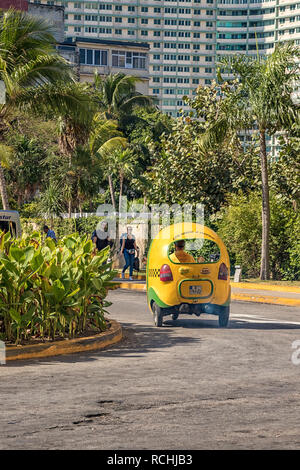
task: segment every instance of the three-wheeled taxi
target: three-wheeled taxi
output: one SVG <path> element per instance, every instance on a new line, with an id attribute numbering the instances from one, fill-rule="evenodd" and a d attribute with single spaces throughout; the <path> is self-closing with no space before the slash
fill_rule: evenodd
<path id="1" fill-rule="evenodd" d="M 231 288 L 230 287 L 230 266 L 229 257 L 225 245 L 215 232 L 204 225 L 184 222 L 176 224 L 163 228 L 152 241 L 148 252 L 146 276 L 148 305 L 153 315 L 155 326 L 162 327 L 163 317 L 167 315 L 172 315 L 172 319 L 176 320 L 180 314 L 194 314 L 198 316 L 202 313 L 218 315 L 219 327 L 226 327 L 229 321 Z"/>

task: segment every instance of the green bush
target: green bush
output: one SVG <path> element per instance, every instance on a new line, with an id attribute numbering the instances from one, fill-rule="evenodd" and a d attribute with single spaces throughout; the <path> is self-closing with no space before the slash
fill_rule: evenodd
<path id="1" fill-rule="evenodd" d="M 219 213 L 218 229 L 216 230 L 223 240 L 228 250 L 232 268 L 236 264 L 242 265 L 243 274 L 253 277 L 257 276 L 259 272 L 261 239 L 261 217 L 260 198 L 258 194 L 253 194 L 250 200 L 247 196 L 240 193 L 238 196 L 230 198 L 228 207 L 226 207 Z"/>
<path id="2" fill-rule="evenodd" d="M 68 219 L 55 218 L 51 220 L 41 218 L 33 217 L 21 217 L 21 222 L 22 232 L 27 235 L 29 235 L 34 231 L 42 231 L 42 229 L 45 224 L 55 231 L 57 239 L 60 239 L 75 232 L 77 232 L 81 235 L 87 234 L 90 238 L 95 229 L 102 218 L 97 216 L 91 216 L 86 218 L 82 217 L 77 219 L 73 218 Z"/>
<path id="3" fill-rule="evenodd" d="M 223 240 L 228 249 L 232 266 L 239 263 L 242 267 L 242 274 L 247 277 L 258 277 L 260 270 L 262 229 L 261 222 L 261 193 L 253 192 L 248 195 L 240 194 L 229 199 L 229 204 L 218 215 L 216 230 Z M 299 266 L 300 254 L 299 232 L 300 224 L 300 215 L 290 206 L 284 203 L 277 195 L 270 193 L 270 268 L 272 279 L 296 280 L 300 278 L 300 270 Z"/>
<path id="4" fill-rule="evenodd" d="M 38 232 L 34 232 L 29 236 L 24 236 L 20 239 L 12 239 L 9 233 L 1 235 L 0 248 L 0 331 L 7 341 L 19 341 L 34 336 L 55 338 L 57 334 L 63 337 L 67 334 L 72 337 L 88 328 L 105 330 L 106 324 L 104 317 L 105 309 L 109 304 L 105 299 L 111 280 L 115 275 L 110 263 L 106 264 L 110 249 L 105 249 L 95 255 L 92 241 L 85 236 L 74 234 L 64 237 L 57 244 L 49 238 L 42 242 L 41 236 Z"/>

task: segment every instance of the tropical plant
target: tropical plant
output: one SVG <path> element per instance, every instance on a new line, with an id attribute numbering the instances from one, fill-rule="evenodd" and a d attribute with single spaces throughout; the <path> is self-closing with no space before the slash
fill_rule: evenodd
<path id="1" fill-rule="evenodd" d="M 261 218 L 261 195 L 259 191 L 255 191 L 246 195 L 241 192 L 235 195 L 231 194 L 228 198 L 228 203 L 216 216 L 214 221 L 216 230 L 223 240 L 228 248 L 232 267 L 236 264 L 241 265 L 244 277 L 258 277 L 260 272 L 262 223 Z M 298 280 L 300 275 L 299 264 L 300 255 L 299 230 L 300 216 L 294 211 L 292 207 L 287 205 L 278 194 L 270 192 L 270 199 L 271 214 L 270 225 L 270 268 L 272 279 L 281 279 Z"/>
<path id="2" fill-rule="evenodd" d="M 40 164 L 41 159 L 45 157 L 45 152 L 37 140 L 26 136 L 18 134 L 19 135 L 14 135 L 11 141 L 11 155 L 8 164 L 8 171 L 6 171 L 6 180 L 8 187 L 10 196 L 15 198 L 19 206 L 25 202 L 31 201 L 34 197 L 36 191 L 41 189 L 42 182 L 44 174 L 43 169 Z"/>
<path id="3" fill-rule="evenodd" d="M 114 165 L 111 158 L 114 152 L 122 150 L 126 148 L 128 144 L 127 140 L 118 129 L 117 121 L 111 120 L 105 120 L 100 114 L 96 114 L 93 121 L 93 125 L 90 136 L 90 151 L 94 158 L 94 164 L 99 166 L 103 172 L 103 176 L 108 179 L 109 186 L 112 204 L 115 212 L 117 208 L 116 203 L 115 192 L 113 184 Z"/>
<path id="4" fill-rule="evenodd" d="M 171 134 L 162 137 L 160 144 L 151 141 L 149 145 L 152 152 L 152 164 L 144 174 L 145 181 L 140 179 L 138 186 L 142 187 L 149 201 L 158 203 L 162 200 L 169 204 L 189 204 L 202 203 L 205 208 L 206 216 L 216 213 L 226 201 L 227 194 L 241 189 L 246 192 L 256 188 L 256 158 L 252 156 L 252 149 L 250 148 L 248 153 L 244 154 L 240 144 L 233 139 L 227 141 L 227 145 L 216 145 L 212 148 L 202 150 L 200 144 L 201 136 L 205 133 L 208 122 L 201 119 L 180 118 L 173 124 Z M 208 89 L 203 92 L 212 96 L 207 104 L 201 106 L 201 110 L 206 113 L 209 122 L 214 119 L 218 110 L 219 102 L 217 91 Z"/>
<path id="5" fill-rule="evenodd" d="M 50 219 L 52 225 L 54 217 L 59 216 L 63 212 L 64 202 L 64 198 L 63 189 L 57 181 L 54 180 L 50 181 L 48 186 L 42 194 L 38 203 L 37 209 L 38 213 L 41 217 Z"/>
<path id="6" fill-rule="evenodd" d="M 270 167 L 270 183 L 271 187 L 285 203 L 294 207 L 295 211 L 299 211 L 300 207 L 300 124 L 296 123 L 290 128 L 289 135 L 279 137 L 280 149 L 278 157 L 272 164 Z"/>
<path id="7" fill-rule="evenodd" d="M 295 84 L 299 78 L 299 68 L 296 59 L 300 57 L 299 47 L 289 44 L 278 45 L 273 53 L 267 56 L 260 56 L 254 57 L 242 55 L 224 57 L 221 62 L 221 66 L 224 71 L 235 76 L 230 86 L 224 82 L 220 88 L 221 95 L 225 86 L 225 99 L 221 102 L 220 111 L 215 120 L 207 130 L 202 142 L 205 146 L 219 142 L 224 142 L 237 131 L 256 128 L 259 136 L 259 143 L 261 167 L 262 197 L 262 249 L 260 279 L 269 279 L 270 273 L 270 254 L 269 249 L 270 215 L 268 164 L 266 137 L 289 128 L 296 120 L 299 112 L 291 97 Z"/>
<path id="8" fill-rule="evenodd" d="M 15 109 L 32 104 L 32 90 L 43 88 L 45 84 L 71 79 L 71 70 L 66 61 L 56 52 L 53 34 L 53 28 L 44 20 L 11 9 L 0 13 L 0 79 L 4 81 L 6 89 L 6 103 L 0 107 L 0 135 L 6 129 L 10 114 Z M 8 209 L 9 207 L 2 165 L 0 163 L 0 187 L 4 209 Z M 37 106 L 38 102 L 33 104 Z"/>
<path id="9" fill-rule="evenodd" d="M 127 123 L 132 118 L 134 107 L 146 107 L 152 104 L 152 99 L 148 96 L 142 94 L 136 91 L 136 84 L 143 81 L 140 78 L 122 73 L 110 74 L 102 77 L 95 72 L 94 81 L 94 85 L 95 95 L 100 109 L 103 113 L 106 119 L 119 121 L 125 118 Z"/>
<path id="10" fill-rule="evenodd" d="M 106 326 L 104 315 L 109 304 L 105 299 L 108 289 L 111 285 L 110 281 L 116 273 L 111 270 L 111 265 L 106 263 L 108 255 L 108 249 L 103 250 L 95 255 L 92 241 L 85 236 L 74 234 L 65 237 L 57 243 L 47 238 L 43 244 L 40 233 L 34 232 L 30 235 L 19 240 L 12 240 L 9 233 L 1 235 L 0 247 L 1 251 L 0 264 L 0 330 L 4 335 L 6 340 L 19 342 L 23 339 L 27 339 L 33 336 L 43 338 L 48 337 L 55 339 L 57 335 L 63 337 L 67 334 L 70 338 L 87 329 L 104 330 Z"/>

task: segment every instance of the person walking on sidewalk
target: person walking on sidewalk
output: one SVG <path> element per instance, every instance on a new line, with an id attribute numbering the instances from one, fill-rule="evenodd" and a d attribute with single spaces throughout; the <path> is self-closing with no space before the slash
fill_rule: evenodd
<path id="1" fill-rule="evenodd" d="M 128 226 L 127 229 L 127 233 L 123 234 L 122 235 L 122 243 L 120 253 L 124 255 L 125 263 L 125 264 L 122 270 L 122 279 L 126 278 L 125 277 L 125 272 L 129 266 L 129 280 L 133 280 L 133 268 L 135 255 L 135 251 L 139 254 L 139 248 L 136 246 L 135 237 L 132 232 L 132 227 Z"/>

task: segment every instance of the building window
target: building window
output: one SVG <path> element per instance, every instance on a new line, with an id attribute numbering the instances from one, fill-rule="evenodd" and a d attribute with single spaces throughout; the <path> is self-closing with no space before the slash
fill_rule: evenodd
<path id="1" fill-rule="evenodd" d="M 134 12 L 135 10 L 135 6 L 128 6 L 128 11 L 130 12 Z"/>
<path id="2" fill-rule="evenodd" d="M 115 8 L 116 11 L 122 11 L 122 5 L 116 5 Z"/>
<path id="3" fill-rule="evenodd" d="M 106 50 L 83 49 L 82 49 L 79 49 L 80 63 L 81 64 L 90 65 L 103 66 L 107 65 L 108 51 Z"/>
<path id="4" fill-rule="evenodd" d="M 120 29 L 115 29 L 115 34 L 122 35 L 122 30 Z"/>
<path id="5" fill-rule="evenodd" d="M 146 53 L 136 52 L 129 52 L 116 50 L 112 50 L 112 67 L 125 68 L 142 69 L 146 69 Z"/>
<path id="6" fill-rule="evenodd" d="M 128 18 L 128 23 L 135 23 L 135 18 Z"/>
<path id="7" fill-rule="evenodd" d="M 81 27 L 77 26 L 74 27 L 74 32 L 81 32 Z"/>
<path id="8" fill-rule="evenodd" d="M 79 21 L 81 20 L 81 15 L 76 15 L 75 13 L 74 18 L 74 20 Z"/>

